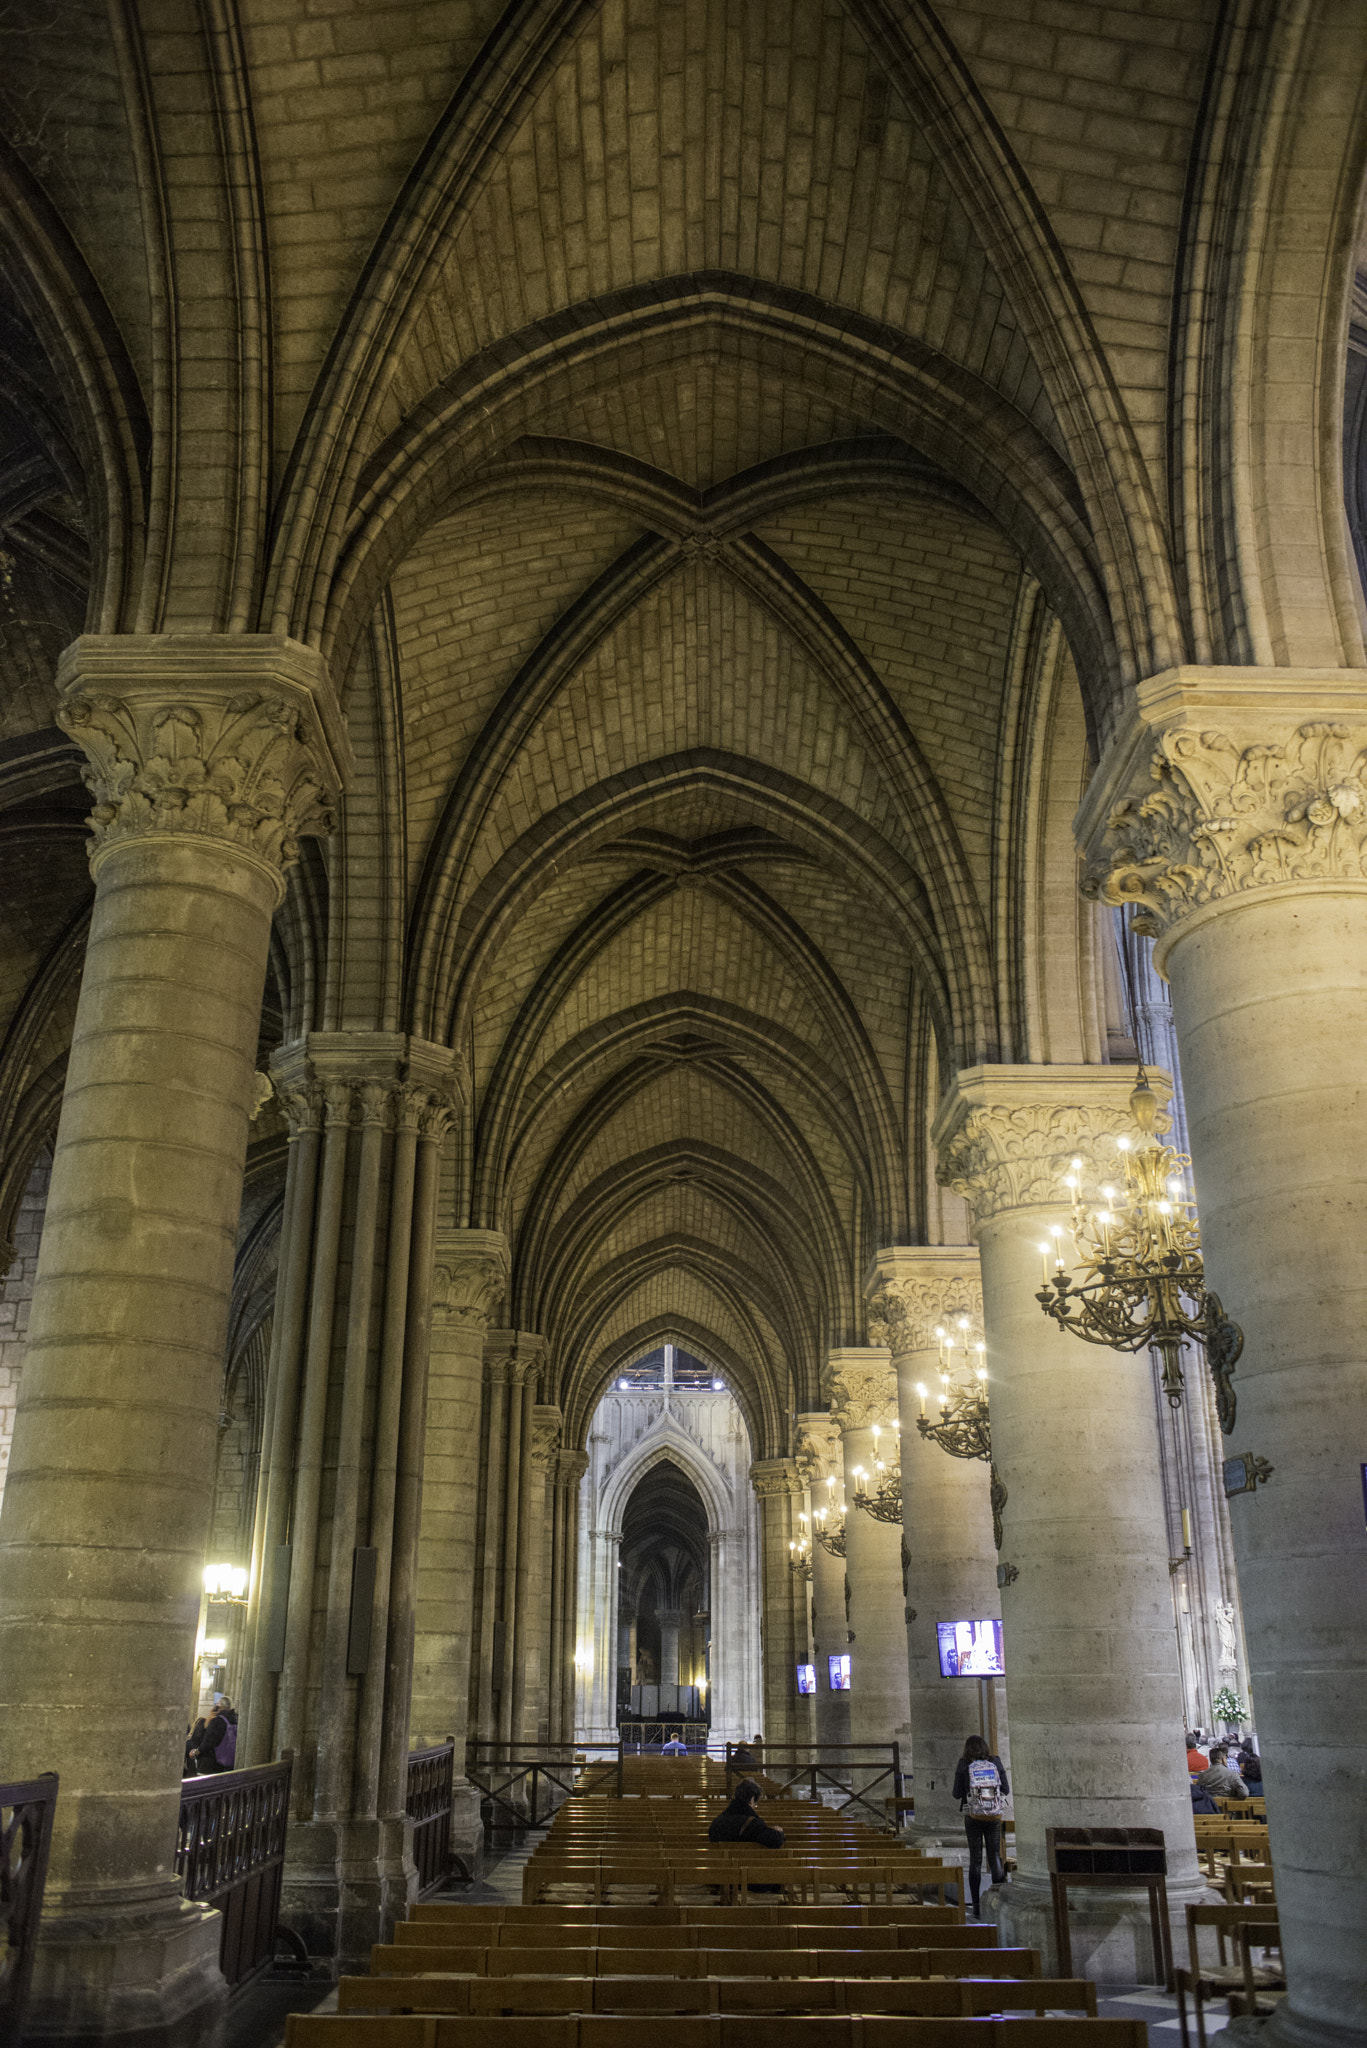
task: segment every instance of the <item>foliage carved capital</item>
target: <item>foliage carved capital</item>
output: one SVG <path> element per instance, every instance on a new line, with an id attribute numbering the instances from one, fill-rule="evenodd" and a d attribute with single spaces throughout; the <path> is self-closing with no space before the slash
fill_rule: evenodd
<path id="1" fill-rule="evenodd" d="M 936 1330 L 966 1315 L 975 1329 L 982 1326 L 983 1301 L 980 1273 L 976 1272 L 884 1281 L 869 1303 L 868 1324 L 870 1343 L 886 1345 L 895 1357 L 908 1352 L 932 1351 L 937 1348 Z"/>
<path id="2" fill-rule="evenodd" d="M 1076 829 L 1085 860 L 1083 893 L 1112 906 L 1134 905 L 1133 928 L 1164 943 L 1206 908 L 1280 886 L 1367 884 L 1367 696 L 1361 676 L 1344 670 L 1326 678 L 1296 678 L 1283 671 L 1181 669 L 1147 680 L 1138 687 L 1128 725 L 1112 743 L 1079 813 Z"/>
<path id="3" fill-rule="evenodd" d="M 92 868 L 121 842 L 169 835 L 209 839 L 252 857 L 273 871 L 282 891 L 284 873 L 298 858 L 300 837 L 331 834 L 351 751 L 325 668 L 318 654 L 280 636 L 85 635 L 66 650 L 59 665 L 57 722 L 88 756 L 83 776 L 96 801 L 90 817 Z"/>
<path id="4" fill-rule="evenodd" d="M 778 1498 L 788 1498 L 802 1489 L 794 1459 L 784 1458 L 754 1461 L 750 1467 L 750 1480 L 757 1497 L 762 1501 Z"/>
<path id="5" fill-rule="evenodd" d="M 432 1300 L 434 1321 L 448 1327 L 463 1327 L 482 1337 L 506 1293 L 509 1276 L 509 1256 L 506 1238 L 500 1232 L 469 1230 L 439 1232 L 434 1263 Z"/>
<path id="6" fill-rule="evenodd" d="M 551 1404 L 538 1404 L 533 1408 L 531 1431 L 531 1457 L 533 1464 L 549 1475 L 555 1467 L 562 1443 L 562 1415 L 559 1408 Z"/>
<path id="7" fill-rule="evenodd" d="M 886 1351 L 870 1347 L 866 1362 L 855 1362 L 850 1353 L 839 1354 L 839 1364 L 834 1361 L 831 1382 L 832 1415 L 843 1435 L 876 1427 L 889 1429 L 898 1417 L 897 1381 Z"/>
<path id="8" fill-rule="evenodd" d="M 934 1128 L 939 1179 L 963 1198 L 979 1226 L 1005 1212 L 1059 1209 L 1071 1200 L 1063 1181 L 1073 1159 L 1081 1156 L 1094 1178 L 1116 1171 L 1116 1140 L 1138 1132 L 1128 1104 L 1134 1076 L 1129 1068 L 997 1066 L 967 1070 L 957 1075 L 942 1103 Z M 1172 1094 L 1168 1077 L 1152 1072 L 1149 1080 L 1162 1101 Z"/>

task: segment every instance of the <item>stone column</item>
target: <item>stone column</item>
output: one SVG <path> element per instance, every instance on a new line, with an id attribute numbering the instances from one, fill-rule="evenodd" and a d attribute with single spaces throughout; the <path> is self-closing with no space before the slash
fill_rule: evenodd
<path id="1" fill-rule="evenodd" d="M 815 1511 L 825 1506 L 830 1495 L 826 1477 L 840 1478 L 842 1467 L 839 1433 L 827 1411 L 816 1411 L 798 1415 L 799 1438 L 797 1462 L 811 1505 L 808 1511 L 812 1537 L 811 1615 L 815 1677 L 815 1732 L 818 1743 L 840 1745 L 850 1743 L 850 1694 L 829 1686 L 829 1658 L 849 1651 L 845 1562 L 815 1540 Z"/>
<path id="2" fill-rule="evenodd" d="M 555 1573 L 556 1610 L 552 1635 L 552 1696 L 558 1710 L 558 1739 L 570 1744 L 576 1740 L 576 1672 L 574 1655 L 577 1615 L 579 1504 L 583 1478 L 589 1463 L 587 1452 L 561 1450 L 556 1465 L 557 1494 L 561 1504 L 559 1522 L 561 1534 Z"/>
<path id="3" fill-rule="evenodd" d="M 849 1584 L 849 1622 L 851 1663 L 850 1738 L 853 1743 L 909 1743 L 909 1701 L 903 1589 L 901 1529 L 855 1507 L 856 1467 L 866 1469 L 869 1492 L 874 1489 L 875 1444 L 873 1429 L 879 1427 L 885 1463 L 896 1457 L 897 1390 L 889 1351 L 878 1346 L 834 1350 L 827 1355 L 833 1418 L 840 1428 L 844 1475 L 846 1550 L 845 1568 Z"/>
<path id="4" fill-rule="evenodd" d="M 1131 1074 L 1099 1067 L 996 1066 L 961 1071 L 944 1099 L 934 1129 L 941 1178 L 969 1203 L 979 1234 L 994 1459 L 1007 1492 L 1001 1561 L 1012 1580 L 1003 1597 L 1005 1655 L 1011 1719 L 1018 1875 L 1014 1885 L 989 1896 L 1004 1939 L 1053 1949 L 1044 1832 L 1052 1825 L 1157 1826 L 1165 1832 L 1173 1923 L 1182 1928 L 1184 1904 L 1203 1895 L 1195 1858 L 1149 1359 L 1084 1345 L 1048 1320 L 1036 1300 L 1050 1224 L 1068 1221 L 1063 1178 L 1076 1155 L 1103 1181 L 1117 1173 L 1115 1139 L 1135 1129 L 1128 1110 Z M 1074 1905 L 1074 1967 L 1106 1983 L 1153 1975 L 1147 1907 L 1116 1893 Z"/>
<path id="5" fill-rule="evenodd" d="M 270 1593 L 256 1608 L 249 1736 L 253 1756 L 292 1750 L 294 1810 L 282 1894 L 284 1916 L 315 1954 L 360 1961 L 403 1911 L 415 1880 L 405 1817 L 406 1785 L 395 1759 L 394 1730 L 408 1726 L 416 1530 L 410 1504 L 413 1413 L 425 1400 L 434 1209 L 440 1147 L 450 1123 L 455 1058 L 450 1050 L 396 1033 L 319 1032 L 281 1048 L 272 1062 L 278 1090 L 293 1117 L 322 1095 L 327 1123 L 314 1213 L 292 1217 L 290 1253 L 310 1274 L 307 1317 L 293 1317 L 299 1274 L 282 1267 L 278 1293 L 287 1340 L 272 1353 L 272 1452 L 265 1482 L 264 1541 L 287 1529 L 288 1544 L 270 1548 L 253 1575 Z"/>
<path id="6" fill-rule="evenodd" d="M 1363 1787 L 1367 1780 L 1367 1559 L 1360 1466 L 1367 1453 L 1367 1381 L 1361 1354 L 1367 1309 L 1367 1154 L 1362 1139 L 1367 992 L 1367 673 L 1180 669 L 1140 684 L 1078 816 L 1079 837 L 1090 858 L 1089 887 L 1110 903 L 1134 902 L 1141 929 L 1158 938 L 1154 962 L 1171 982 L 1208 1281 L 1246 1335 L 1231 1385 L 1237 1404 L 1223 1452 L 1260 1456 L 1273 1468 L 1265 1483 L 1230 1500 L 1290 1991 L 1264 2038 L 1336 2048 L 1367 2042 L 1367 1860 L 1363 1839 Z"/>
<path id="7" fill-rule="evenodd" d="M 463 1779 L 469 1708 L 473 1589 L 476 1569 L 480 1426 L 486 1328 L 506 1289 L 508 1273 L 507 1239 L 493 1231 L 438 1229 L 436 1239 L 414 1620 L 413 1683 L 410 1723 L 410 1746 L 421 1747 L 455 1736 L 459 1795 L 453 1821 L 453 1849 L 467 1859 L 481 1859 L 483 1842 L 478 1793 Z"/>
<path id="8" fill-rule="evenodd" d="M 521 1670 L 522 1706 L 515 1731 L 520 1740 L 549 1740 L 552 1606 L 553 1547 L 556 1512 L 554 1473 L 561 1442 L 562 1411 L 554 1405 L 538 1404 L 532 1410 L 528 1522 L 531 1535 L 526 1581 L 525 1650 Z"/>
<path id="9" fill-rule="evenodd" d="M 796 1670 L 798 1639 L 789 1547 L 797 1521 L 793 1501 L 801 1486 L 793 1460 L 784 1458 L 755 1461 L 750 1468 L 751 1482 L 759 1502 L 761 1519 L 762 1683 L 765 1741 L 776 1746 L 793 1742 L 796 1720 Z"/>
<path id="10" fill-rule="evenodd" d="M 222 1998 L 217 1916 L 183 1902 L 173 1863 L 184 1739 L 212 1486 L 226 1324 L 270 925 L 301 832 L 324 832 L 349 749 L 321 658 L 282 636 L 85 636 L 66 650 L 58 667 L 59 721 L 90 757 L 95 897 L 60 1121 L 0 1531 L 0 1779 L 59 1771 L 61 1784 L 29 2023 L 48 2040 L 165 2042 Z M 119 1702 L 117 1740 L 91 1741 L 88 1697 L 92 1683 Z"/>
<path id="11" fill-rule="evenodd" d="M 657 1609 L 657 1618 L 661 1633 L 660 1688 L 671 1687 L 676 1691 L 680 1683 L 680 1632 L 689 1618 L 683 1609 Z M 677 1708 L 677 1697 L 672 1705 Z"/>
<path id="12" fill-rule="evenodd" d="M 941 1677 L 936 1622 L 1001 1615 L 987 1462 L 956 1458 L 918 1434 L 918 1383 L 938 1391 L 939 1349 L 936 1328 L 967 1314 L 975 1331 L 983 1326 L 978 1247 L 924 1246 L 880 1249 L 869 1276 L 870 1330 L 885 1328 L 897 1380 L 901 1432 L 903 1539 L 909 1558 L 905 1611 L 910 1694 L 911 1763 L 914 1774 L 915 1826 L 909 1832 L 922 1841 L 963 1842 L 962 1816 L 951 1796 L 955 1768 L 968 1736 L 980 1730 L 980 1681 Z M 1004 1684 L 994 1681 L 998 1750 L 1009 1767 Z"/>

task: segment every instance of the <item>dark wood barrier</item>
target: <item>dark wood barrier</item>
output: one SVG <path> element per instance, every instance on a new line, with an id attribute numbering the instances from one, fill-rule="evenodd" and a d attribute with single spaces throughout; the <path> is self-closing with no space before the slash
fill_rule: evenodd
<path id="1" fill-rule="evenodd" d="M 217 1908 L 223 1914 L 219 1964 L 230 1987 L 238 1984 L 268 1963 L 274 1951 L 288 1822 L 292 1763 L 288 1760 L 263 1766 L 183 1780 L 175 1865 L 183 1880 L 185 1898 Z"/>
<path id="2" fill-rule="evenodd" d="M 25 1783 L 0 1784 L 0 2041 L 18 2041 L 31 1977 L 40 1921 L 59 1780 L 54 1772 Z"/>
<path id="3" fill-rule="evenodd" d="M 420 1898 L 446 1880 L 452 1864 L 451 1827 L 454 1779 L 454 1738 L 442 1744 L 408 1753 L 406 1812 L 414 1821 L 413 1853 L 418 1873 L 418 1889 Z"/>

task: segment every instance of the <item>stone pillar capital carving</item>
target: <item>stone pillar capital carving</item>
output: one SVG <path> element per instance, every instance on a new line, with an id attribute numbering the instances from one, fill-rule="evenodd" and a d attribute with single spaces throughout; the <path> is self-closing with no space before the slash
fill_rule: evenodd
<path id="1" fill-rule="evenodd" d="M 519 1386 L 538 1375 L 544 1363 L 547 1348 L 544 1338 L 537 1334 L 512 1328 L 488 1328 L 484 1340 L 485 1375 L 492 1380 L 500 1376 L 510 1385 Z"/>
<path id="2" fill-rule="evenodd" d="M 1181 930 L 1221 905 L 1259 891 L 1367 887 L 1367 672 L 1358 669 L 1310 672 L 1185 666 L 1140 682 L 1074 823 L 1086 864 L 1083 892 L 1111 905 L 1134 904 L 1134 929 L 1157 939 L 1156 964 Z"/>
<path id="3" fill-rule="evenodd" d="M 433 1315 L 435 1324 L 466 1328 L 482 1336 L 507 1290 L 510 1268 L 507 1240 L 501 1232 L 470 1230 L 438 1230 L 433 1275 Z"/>
<path id="4" fill-rule="evenodd" d="M 893 1356 L 937 1348 L 936 1328 L 966 1313 L 976 1330 L 981 1327 L 983 1309 L 979 1254 L 977 1246 L 887 1247 L 876 1254 L 865 1283 L 870 1342 L 887 1344 Z"/>
<path id="5" fill-rule="evenodd" d="M 270 869 L 282 894 L 284 873 L 298 857 L 300 836 L 330 834 L 338 797 L 353 760 L 343 718 L 321 654 L 283 635 L 83 635 L 65 649 L 58 664 L 59 724 L 88 756 L 84 777 L 93 795 L 91 868 L 128 840 L 191 837 L 216 841 Z"/>
<path id="6" fill-rule="evenodd" d="M 558 1456 L 556 1466 L 557 1483 L 568 1489 L 576 1489 L 589 1467 L 589 1458 L 587 1452 L 580 1450 L 573 1451 L 561 1450 Z"/>
<path id="7" fill-rule="evenodd" d="M 533 1408 L 531 1454 L 533 1463 L 549 1475 L 555 1467 L 561 1448 L 563 1420 L 561 1410 L 555 1405 L 538 1403 Z"/>
<path id="8" fill-rule="evenodd" d="M 1135 1078 L 1130 1068 L 1082 1066 L 999 1066 L 965 1069 L 954 1078 L 941 1103 L 931 1137 L 937 1149 L 939 1179 L 966 1200 L 978 1227 L 1002 1212 L 1066 1208 L 1070 1197 L 1062 1182 L 1072 1159 L 1081 1155 L 1096 1171 L 1116 1172 L 1116 1140 L 1137 1130 L 1128 1105 Z M 1163 1102 L 1172 1094 L 1169 1077 L 1151 1071 L 1148 1079 Z"/>
<path id="9" fill-rule="evenodd" d="M 897 1384 L 889 1350 L 882 1346 L 840 1348 L 827 1353 L 826 1383 L 832 1406 L 832 1416 L 843 1434 L 874 1427 L 889 1428 L 898 1418 Z"/>
<path id="10" fill-rule="evenodd" d="M 798 1434 L 795 1455 L 796 1470 L 803 1486 L 814 1492 L 830 1475 L 840 1478 L 842 1469 L 839 1433 L 835 1423 L 827 1411 L 816 1411 L 797 1415 Z"/>
<path id="11" fill-rule="evenodd" d="M 802 1489 L 794 1459 L 778 1458 L 752 1462 L 749 1477 L 753 1488 L 760 1501 L 781 1497 L 786 1498 Z"/>
<path id="12" fill-rule="evenodd" d="M 293 1136 L 324 1124 L 379 1124 L 386 1128 L 417 1130 L 420 1136 L 444 1136 L 464 1087 L 453 1050 L 402 1034 L 348 1031 L 316 1034 L 281 1045 L 271 1058 L 271 1075 Z"/>

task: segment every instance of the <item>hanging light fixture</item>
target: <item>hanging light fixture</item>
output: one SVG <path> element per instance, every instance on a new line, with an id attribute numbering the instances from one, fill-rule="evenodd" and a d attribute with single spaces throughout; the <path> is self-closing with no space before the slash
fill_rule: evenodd
<path id="1" fill-rule="evenodd" d="M 798 1539 L 789 1542 L 790 1569 L 810 1582 L 813 1577 L 811 1538 L 808 1515 L 802 1512 L 799 1516 L 800 1532 Z"/>
<path id="2" fill-rule="evenodd" d="M 889 1469 L 881 1455 L 881 1429 L 876 1424 L 873 1429 L 875 1470 L 873 1493 L 866 1490 L 865 1481 L 870 1477 L 864 1467 L 855 1468 L 854 1505 L 881 1521 L 901 1526 L 903 1519 L 903 1508 L 901 1484 L 900 1423 L 894 1422 L 892 1427 L 897 1449 L 897 1464 Z"/>
<path id="3" fill-rule="evenodd" d="M 1243 1331 L 1225 1315 L 1218 1296 L 1206 1289 L 1195 1205 L 1188 1191 L 1189 1158 L 1162 1144 L 1154 1132 L 1159 1103 L 1141 1064 L 1129 1102 L 1140 1136 L 1117 1138 L 1120 1185 L 1102 1184 L 1093 1195 L 1083 1194 L 1084 1162 L 1076 1157 L 1064 1179 L 1074 1206 L 1070 1230 L 1053 1225 L 1050 1243 L 1042 1245 L 1043 1285 L 1036 1297 L 1045 1314 L 1086 1342 L 1131 1353 L 1152 1346 L 1162 1358 L 1162 1387 L 1171 1406 L 1179 1406 L 1185 1389 L 1180 1355 L 1185 1342 L 1194 1340 L 1206 1347 L 1222 1432 L 1232 1432 L 1238 1405 L 1230 1378 L 1243 1346 Z M 1081 1270 L 1070 1272 L 1064 1241 L 1071 1234 Z"/>
<path id="4" fill-rule="evenodd" d="M 927 1387 L 919 1382 L 917 1388 L 921 1411 L 916 1425 L 921 1436 L 938 1444 L 948 1455 L 989 1463 L 994 1543 L 999 1551 L 1003 1542 L 1002 1510 L 1009 1496 L 992 1459 L 984 1341 L 974 1338 L 968 1315 L 957 1316 L 952 1327 L 936 1327 L 940 1356 L 938 1420 L 933 1422 L 927 1416 Z M 961 1345 L 964 1355 L 962 1368 L 956 1368 L 954 1352 Z"/>
<path id="5" fill-rule="evenodd" d="M 846 1557 L 846 1517 L 843 1502 L 837 1512 L 835 1503 L 836 1479 L 832 1474 L 825 1481 L 828 1491 L 827 1503 L 813 1512 L 814 1540 L 833 1557 Z"/>

